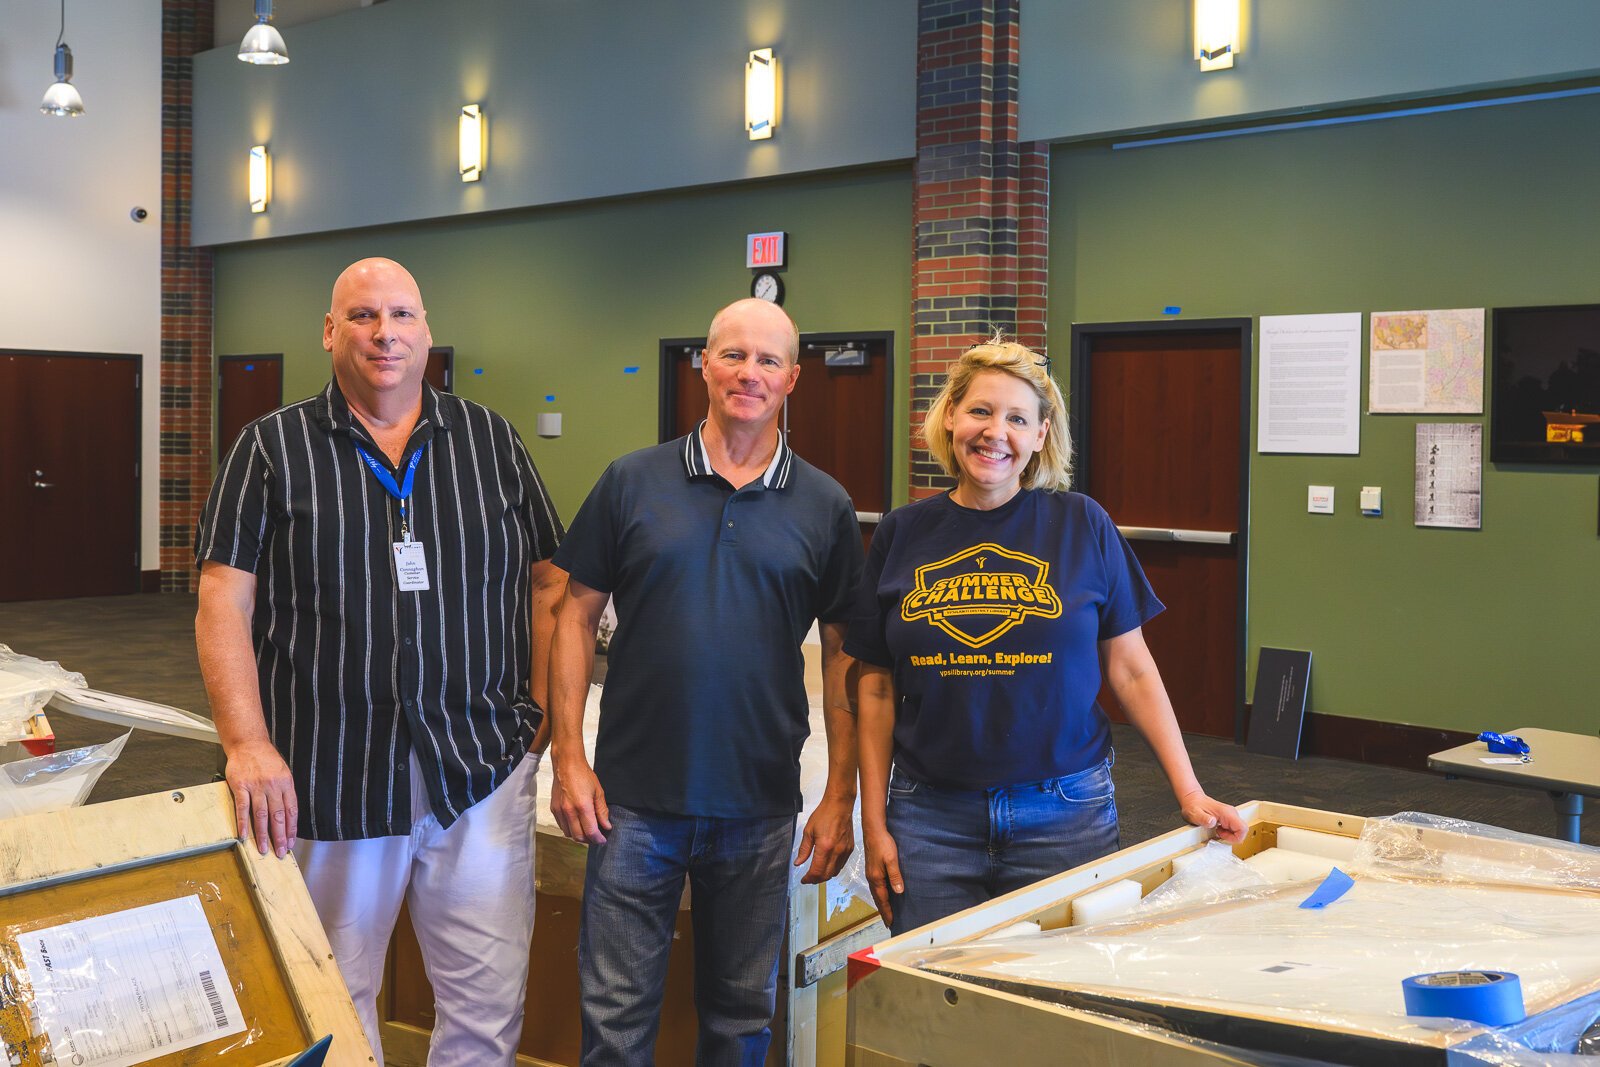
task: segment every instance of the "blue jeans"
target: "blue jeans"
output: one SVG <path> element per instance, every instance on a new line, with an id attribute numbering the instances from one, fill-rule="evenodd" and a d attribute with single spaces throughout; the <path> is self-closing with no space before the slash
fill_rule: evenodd
<path id="1" fill-rule="evenodd" d="M 780 949 L 786 928 L 789 863 L 794 839 L 795 817 L 737 819 L 679 816 L 612 805 L 606 844 L 589 847 L 579 943 L 583 1067 L 652 1064 L 675 921 L 686 875 L 690 883 L 694 946 L 695 1000 L 699 1025 L 696 1064 L 734 1067 L 761 1067 L 771 1039 Z"/>
<path id="2" fill-rule="evenodd" d="M 1121 846 L 1111 771 L 1114 755 L 1099 764 L 1065 777 L 977 790 L 946 789 L 916 781 L 895 766 L 890 777 L 886 822 L 896 844 L 905 893 L 891 895 L 894 935 L 902 933 L 1116 851 Z"/>

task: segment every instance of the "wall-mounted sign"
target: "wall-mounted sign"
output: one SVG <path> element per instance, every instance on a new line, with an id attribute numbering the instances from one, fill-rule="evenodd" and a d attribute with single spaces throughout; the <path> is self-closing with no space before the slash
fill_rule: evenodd
<path id="1" fill-rule="evenodd" d="M 785 266 L 786 244 L 786 232 L 782 231 L 747 234 L 747 268 L 769 268 Z"/>

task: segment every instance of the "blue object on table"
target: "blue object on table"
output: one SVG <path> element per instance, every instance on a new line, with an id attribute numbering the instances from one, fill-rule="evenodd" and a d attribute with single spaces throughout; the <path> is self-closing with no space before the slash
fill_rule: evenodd
<path id="1" fill-rule="evenodd" d="M 1486 743 L 1490 752 L 1519 755 L 1525 755 L 1530 753 L 1530 746 L 1519 736 L 1486 731 L 1479 734 L 1477 739 Z"/>
<path id="2" fill-rule="evenodd" d="M 1401 986 L 1407 1015 L 1461 1019 L 1498 1027 L 1522 1021 L 1526 1017 L 1520 980 L 1517 975 L 1507 972 L 1478 970 L 1429 973 L 1404 979 Z"/>

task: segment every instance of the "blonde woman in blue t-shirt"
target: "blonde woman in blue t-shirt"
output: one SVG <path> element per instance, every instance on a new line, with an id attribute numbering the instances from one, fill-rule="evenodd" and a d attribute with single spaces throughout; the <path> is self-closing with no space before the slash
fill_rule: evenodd
<path id="1" fill-rule="evenodd" d="M 1140 628 L 1163 607 L 1109 516 L 1090 498 L 1069 491 L 1072 455 L 1062 398 L 1044 360 L 1022 345 L 995 339 L 968 350 L 952 368 L 923 425 L 929 451 L 957 481 L 955 489 L 889 513 L 873 538 L 845 648 L 861 662 L 859 728 L 862 824 L 868 877 L 879 910 L 896 935 L 1118 849 L 1109 722 L 1095 699 L 1104 678 L 1163 769 L 1185 818 L 1233 842 L 1246 829 L 1235 809 L 1208 796 L 1195 777 L 1168 696 Z"/>

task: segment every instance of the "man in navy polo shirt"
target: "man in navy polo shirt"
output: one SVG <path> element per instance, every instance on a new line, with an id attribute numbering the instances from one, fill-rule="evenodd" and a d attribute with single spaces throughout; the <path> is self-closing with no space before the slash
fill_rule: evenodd
<path id="1" fill-rule="evenodd" d="M 761 1064 L 769 1044 L 796 815 L 801 807 L 798 757 L 810 727 L 800 645 L 814 620 L 821 620 L 829 775 L 824 799 L 805 826 L 796 865 L 809 861 L 806 883 L 833 877 L 851 851 L 856 766 L 854 725 L 845 694 L 842 638 L 863 556 L 852 505 L 842 487 L 789 450 L 777 424 L 799 375 L 797 327 L 776 304 L 746 298 L 721 310 L 711 324 L 701 366 L 710 401 L 708 418 L 686 437 L 629 454 L 610 465 L 580 509 L 554 561 L 570 574 L 569 590 L 557 620 L 551 667 L 554 783 L 551 810 L 567 836 L 590 845 L 579 948 L 584 1066 L 652 1063 L 674 922 L 686 876 L 691 886 L 700 1064 Z M 609 650 L 594 769 L 585 757 L 582 726 L 597 625 L 609 594 L 619 619 Z"/>

